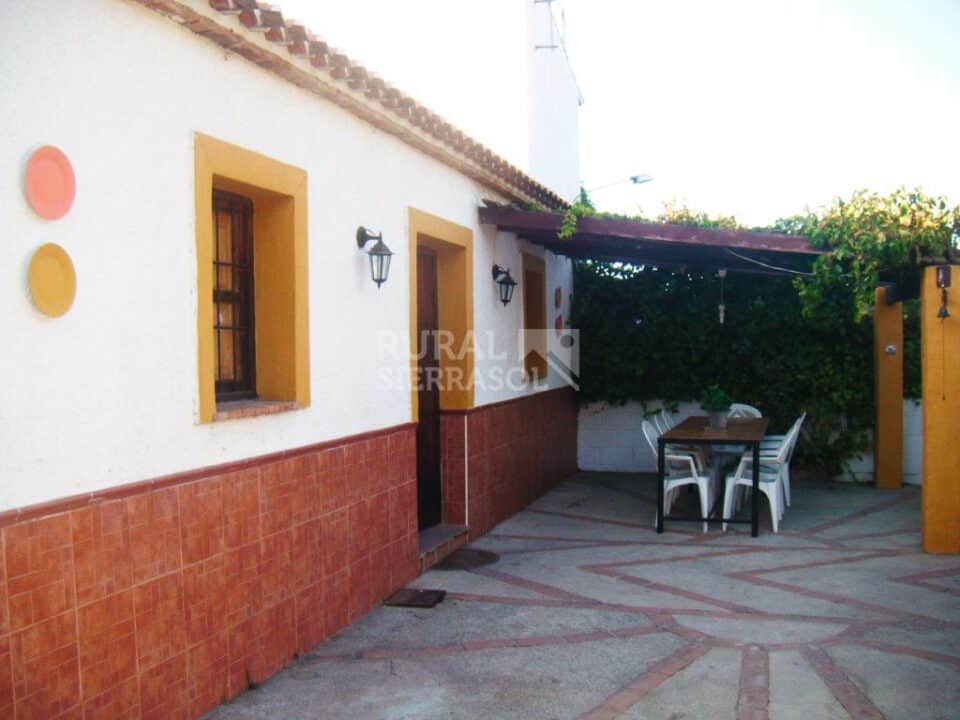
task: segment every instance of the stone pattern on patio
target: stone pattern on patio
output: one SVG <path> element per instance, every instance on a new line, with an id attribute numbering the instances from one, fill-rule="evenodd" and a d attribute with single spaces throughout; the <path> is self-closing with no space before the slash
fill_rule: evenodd
<path id="1" fill-rule="evenodd" d="M 581 472 L 471 545 L 500 553 L 500 562 L 470 571 L 428 571 L 413 585 L 448 590 L 447 599 L 433 611 L 379 607 L 261 686 L 211 713 L 209 720 L 365 718 L 644 719 L 717 718 L 799 720 L 858 718 L 960 718 L 960 558 L 926 555 L 919 550 L 919 490 L 884 492 L 861 486 L 798 486 L 780 534 L 750 538 L 747 525 L 723 534 L 716 525 L 704 536 L 697 525 L 670 524 L 663 536 L 653 533 L 654 483 L 649 477 Z"/>

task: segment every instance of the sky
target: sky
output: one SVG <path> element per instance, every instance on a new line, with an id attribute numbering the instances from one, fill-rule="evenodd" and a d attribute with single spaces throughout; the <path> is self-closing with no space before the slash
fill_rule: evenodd
<path id="1" fill-rule="evenodd" d="M 960 0 L 556 0 L 555 11 L 565 19 L 567 48 L 585 102 L 580 109 L 580 179 L 600 210 L 655 215 L 667 200 L 714 214 L 733 215 L 744 224 L 757 225 L 823 205 L 860 187 L 885 192 L 902 185 L 960 201 Z M 525 165 L 525 128 L 508 106 L 525 49 L 521 0 L 276 0 L 281 9 L 510 160 Z M 625 180 L 638 173 L 653 175 L 653 182 L 634 186 Z"/>

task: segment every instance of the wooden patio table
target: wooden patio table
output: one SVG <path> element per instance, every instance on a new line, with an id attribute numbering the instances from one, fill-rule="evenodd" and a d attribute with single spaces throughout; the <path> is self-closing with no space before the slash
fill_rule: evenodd
<path id="1" fill-rule="evenodd" d="M 751 535 L 757 538 L 759 521 L 758 505 L 760 464 L 759 459 L 760 445 L 768 426 L 768 418 L 729 418 L 727 427 L 722 429 L 710 427 L 708 416 L 690 416 L 658 438 L 658 473 L 657 518 L 656 528 L 658 533 L 662 533 L 664 520 L 690 522 L 707 522 L 714 513 L 712 508 L 707 518 L 695 517 L 672 517 L 664 518 L 665 482 L 665 446 L 669 444 L 696 445 L 740 445 L 752 448 L 752 482 L 751 517 L 749 521 L 722 517 L 722 502 L 714 503 L 721 506 L 721 521 L 729 523 L 751 523 Z"/>

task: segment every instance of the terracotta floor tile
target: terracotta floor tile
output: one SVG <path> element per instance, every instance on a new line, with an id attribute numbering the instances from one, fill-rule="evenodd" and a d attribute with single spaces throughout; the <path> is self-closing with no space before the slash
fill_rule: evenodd
<path id="1" fill-rule="evenodd" d="M 157 718 L 168 718 L 185 717 L 188 708 L 187 695 L 187 662 L 186 653 L 180 653 L 148 669 L 140 671 L 140 704 L 144 717 Z"/>
<path id="2" fill-rule="evenodd" d="M 138 680 L 134 677 L 113 687 L 105 693 L 85 701 L 83 707 L 83 720 L 137 720 L 141 717 Z"/>
<path id="3" fill-rule="evenodd" d="M 370 597 L 370 557 L 366 556 L 350 565 L 350 585 L 348 611 L 349 609 L 349 621 L 352 622 L 366 613 L 371 608 Z"/>
<path id="4" fill-rule="evenodd" d="M 261 533 L 260 502 L 260 471 L 258 467 L 224 475 L 223 479 L 225 526 L 225 544 L 227 548 L 234 548 L 258 541 Z"/>
<path id="5" fill-rule="evenodd" d="M 77 596 L 77 603 L 82 605 L 130 588 L 132 581 L 132 564 L 126 501 L 112 501 L 70 513 L 74 555 Z"/>
<path id="6" fill-rule="evenodd" d="M 286 470 L 294 482 L 294 494 L 292 512 L 292 524 L 297 525 L 317 518 L 322 514 L 321 491 L 316 465 L 315 455 L 307 454 L 285 461 Z"/>
<path id="7" fill-rule="evenodd" d="M 133 583 L 143 583 L 181 568 L 181 538 L 178 488 L 168 488 L 125 499 L 129 527 L 130 549 Z"/>
<path id="8" fill-rule="evenodd" d="M 138 658 L 141 671 L 163 662 L 183 652 L 186 646 L 186 637 L 183 574 L 178 572 L 167 575 L 135 588 L 134 593 L 134 605 L 137 627 L 137 642 Z"/>
<path id="9" fill-rule="evenodd" d="M 290 476 L 284 463 L 280 462 L 265 466 L 261 471 L 260 498 L 261 524 L 261 531 L 264 536 L 271 535 L 284 530 L 288 530 L 292 527 L 293 507 L 296 483 L 294 477 Z"/>
<path id="10" fill-rule="evenodd" d="M 370 539 L 371 527 L 370 523 L 371 513 L 369 499 L 363 499 L 348 507 L 348 560 L 351 564 L 366 556 L 370 549 Z"/>
<path id="11" fill-rule="evenodd" d="M 326 631 L 324 601 L 324 582 L 319 582 L 299 591 L 295 598 L 296 605 L 297 639 L 298 650 L 302 653 L 308 651 L 323 642 L 326 637 Z"/>
<path id="12" fill-rule="evenodd" d="M 45 620 L 75 607 L 75 578 L 69 513 L 3 528 L 10 630 L 14 631 Z"/>
<path id="13" fill-rule="evenodd" d="M 18 717 L 53 718 L 78 705 L 80 697 L 78 652 L 76 637 L 76 615 L 71 611 L 32 626 L 11 636 L 11 645 L 16 711 Z"/>
<path id="14" fill-rule="evenodd" d="M 129 590 L 107 597 L 78 609 L 78 643 L 83 697 L 93 698 L 109 691 L 131 678 L 135 678 L 137 670 L 137 655 L 133 608 L 133 593 Z"/>
<path id="15" fill-rule="evenodd" d="M 10 643 L 10 637 L 0 636 L 0 717 L 13 717 L 14 694 L 13 673 Z"/>
<path id="16" fill-rule="evenodd" d="M 293 534 L 293 562 L 295 582 L 295 588 L 300 589 L 322 581 L 324 573 L 323 534 L 323 520 L 316 519 L 294 527 Z"/>
<path id="17" fill-rule="evenodd" d="M 384 491 L 369 499 L 369 550 L 378 552 L 390 543 L 390 491 Z"/>
<path id="18" fill-rule="evenodd" d="M 349 526 L 346 508 L 327 514 L 323 519 L 323 540 L 324 570 L 327 575 L 334 573 L 348 566 L 349 536 Z"/>
<path id="19" fill-rule="evenodd" d="M 327 576 L 324 585 L 324 607 L 326 632 L 328 636 L 333 635 L 348 624 L 349 612 L 350 572 L 348 567 Z"/>
<path id="20" fill-rule="evenodd" d="M 228 654 L 228 668 L 227 691 L 229 697 L 234 697 L 250 688 L 253 678 L 253 662 L 256 649 L 255 617 L 251 617 L 238 624 L 231 626 L 227 632 Z"/>
<path id="21" fill-rule="evenodd" d="M 254 679 L 258 682 L 272 675 L 297 655 L 295 604 L 292 597 L 267 609 L 255 618 L 254 623 L 256 635 L 256 649 Z"/>
<path id="22" fill-rule="evenodd" d="M 260 599 L 264 607 L 269 607 L 292 597 L 295 585 L 293 557 L 293 530 L 286 530 L 263 538 L 260 543 L 260 556 L 259 560 L 260 576 Z"/>
<path id="23" fill-rule="evenodd" d="M 189 650 L 187 663 L 188 673 L 187 691 L 191 716 L 198 717 L 225 701 L 228 697 L 227 687 L 229 670 L 227 633 L 224 631 L 209 638 Z"/>
<path id="24" fill-rule="evenodd" d="M 224 627 L 231 627 L 253 617 L 260 612 L 262 606 L 260 586 L 260 549 L 259 542 L 228 551 L 224 555 L 224 584 L 229 590 L 224 597 Z"/>
<path id="25" fill-rule="evenodd" d="M 217 477 L 183 485 L 178 488 L 181 514 L 181 553 L 184 566 L 197 562 L 222 552 L 224 547 L 224 510 L 221 478 Z"/>
<path id="26" fill-rule="evenodd" d="M 226 608 L 227 596 L 231 590 L 226 584 L 225 559 L 223 555 L 217 555 L 198 563 L 185 567 L 183 571 L 184 595 L 184 602 L 186 618 L 186 640 L 189 645 L 194 645 L 222 631 L 226 626 Z"/>

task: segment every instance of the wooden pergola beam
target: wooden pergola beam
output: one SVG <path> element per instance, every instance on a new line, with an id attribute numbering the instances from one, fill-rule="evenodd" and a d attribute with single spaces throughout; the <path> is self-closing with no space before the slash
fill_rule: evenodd
<path id="1" fill-rule="evenodd" d="M 563 222 L 563 215 L 558 213 L 517 210 L 511 207 L 498 206 L 479 208 L 480 223 L 495 225 L 499 228 L 533 238 L 539 236 L 552 236 L 555 244 L 582 242 L 586 238 L 650 242 L 671 246 L 726 248 L 808 256 L 820 255 L 822 251 L 811 246 L 806 238 L 784 234 L 642 222 L 633 220 L 596 217 L 586 217 L 579 220 L 576 233 L 566 241 L 557 237 Z"/>
<path id="2" fill-rule="evenodd" d="M 791 264 L 807 269 L 810 261 L 823 252 L 810 246 L 806 238 L 774 233 L 727 230 L 594 217 L 580 218 L 576 232 L 570 238 L 559 237 L 564 215 L 547 211 L 526 211 L 507 206 L 489 206 L 479 208 L 479 219 L 482 224 L 494 225 L 500 230 L 516 233 L 519 237 L 544 247 L 557 254 L 572 258 L 655 266 L 665 268 L 685 268 L 691 271 L 708 272 L 721 268 L 740 273 L 771 276 L 784 276 L 783 266 L 789 273 Z M 744 251 L 761 257 L 746 257 Z"/>

